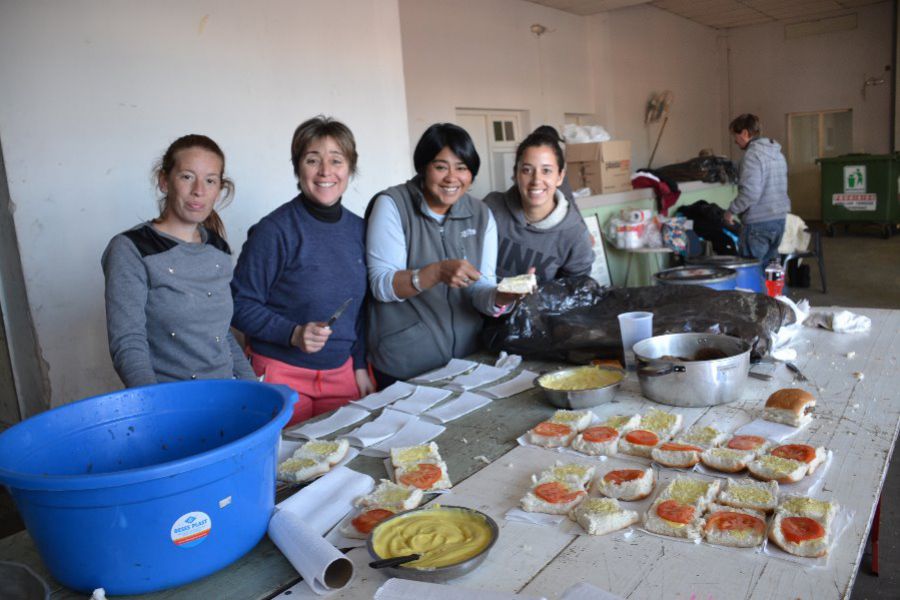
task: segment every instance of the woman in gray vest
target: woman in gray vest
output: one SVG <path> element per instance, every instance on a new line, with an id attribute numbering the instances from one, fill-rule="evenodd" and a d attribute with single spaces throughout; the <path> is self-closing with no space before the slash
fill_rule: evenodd
<path id="1" fill-rule="evenodd" d="M 467 194 L 480 166 L 480 160 L 468 132 L 455 125 L 444 123 L 430 126 L 418 142 L 413 157 L 416 174 L 411 180 L 378 193 L 367 208 L 367 262 L 371 296 L 368 311 L 368 349 L 380 389 L 397 379 L 407 379 L 445 364 L 452 358 L 465 356 L 477 350 L 483 315 L 496 316 L 504 313 L 517 296 L 497 292 L 495 280 L 497 229 L 493 218 L 485 205 Z"/>
<path id="2" fill-rule="evenodd" d="M 557 138 L 538 129 L 527 137 L 517 148 L 514 171 L 515 184 L 505 192 L 493 192 L 484 199 L 497 222 L 499 237 L 497 272 L 498 277 L 515 276 L 533 268 L 539 282 L 569 276 L 589 274 L 594 256 L 589 232 L 573 200 L 568 200 L 560 188 L 565 176 L 565 159 Z"/>

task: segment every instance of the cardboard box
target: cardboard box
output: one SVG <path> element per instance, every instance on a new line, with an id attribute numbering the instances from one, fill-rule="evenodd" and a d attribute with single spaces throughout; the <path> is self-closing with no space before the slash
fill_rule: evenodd
<path id="1" fill-rule="evenodd" d="M 569 181 L 574 190 L 589 186 L 593 194 L 604 194 L 631 190 L 631 142 L 626 140 L 613 140 L 605 142 L 597 142 L 578 144 L 566 144 L 566 157 Z"/>

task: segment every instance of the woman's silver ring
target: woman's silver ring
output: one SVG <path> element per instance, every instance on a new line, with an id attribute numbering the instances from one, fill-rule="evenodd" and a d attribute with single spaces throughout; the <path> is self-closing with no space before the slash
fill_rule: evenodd
<path id="1" fill-rule="evenodd" d="M 463 281 L 464 284 L 469 284 L 471 280 L 467 277 L 464 277 L 462 281 Z"/>

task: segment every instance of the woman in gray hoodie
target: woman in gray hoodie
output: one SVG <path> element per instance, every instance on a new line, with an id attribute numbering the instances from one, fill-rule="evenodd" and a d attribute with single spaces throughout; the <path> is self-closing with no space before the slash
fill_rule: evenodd
<path id="1" fill-rule="evenodd" d="M 483 199 L 491 210 L 497 223 L 499 242 L 496 274 L 499 278 L 522 274 L 533 268 L 539 282 L 565 277 L 590 273 L 594 256 L 589 232 L 574 202 L 568 200 L 559 188 L 565 176 L 565 159 L 556 137 L 537 131 L 528 136 L 517 148 L 515 163 L 515 184 L 505 192 L 493 192 Z"/>

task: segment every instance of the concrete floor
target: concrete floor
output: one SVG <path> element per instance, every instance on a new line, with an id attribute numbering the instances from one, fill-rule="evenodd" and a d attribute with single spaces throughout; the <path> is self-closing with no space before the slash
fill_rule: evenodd
<path id="1" fill-rule="evenodd" d="M 835 238 L 822 237 L 829 292 L 822 295 L 817 266 L 811 265 L 811 287 L 806 289 L 789 289 L 789 295 L 796 300 L 807 298 L 813 306 L 870 307 L 900 309 L 900 234 L 888 240 L 881 239 L 878 230 L 855 227 L 847 234 L 839 227 Z M 890 469 L 881 495 L 886 499 L 882 506 L 879 552 L 879 577 L 871 574 L 871 547 L 868 543 L 851 596 L 851 600 L 897 600 L 900 596 L 900 504 L 896 500 L 900 495 L 900 451 L 895 447 Z M 0 539 L 17 531 L 23 527 L 5 490 L 0 489 Z M 791 593 L 786 589 L 787 598 Z"/>

